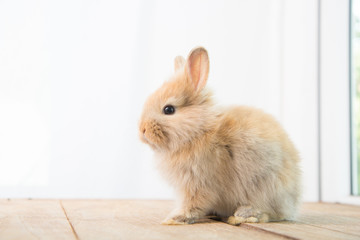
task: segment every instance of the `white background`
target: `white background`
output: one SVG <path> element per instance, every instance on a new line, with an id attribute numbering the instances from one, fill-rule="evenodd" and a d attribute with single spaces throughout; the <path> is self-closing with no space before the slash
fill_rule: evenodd
<path id="1" fill-rule="evenodd" d="M 174 1 L 157 0 L 119 1 L 24 1 L 0 1 L 0 197 L 91 198 L 173 198 L 173 193 L 154 168 L 151 149 L 139 142 L 137 134 L 137 124 L 145 98 L 172 74 L 174 57 L 180 54 L 186 57 L 193 47 L 201 45 L 208 49 L 210 57 L 210 73 L 209 84 L 219 102 L 225 104 L 244 104 L 262 108 L 280 120 L 298 148 L 302 157 L 304 200 L 315 201 L 319 200 L 318 117 L 318 7 L 316 0 L 300 0 L 194 1 L 190 0 Z"/>

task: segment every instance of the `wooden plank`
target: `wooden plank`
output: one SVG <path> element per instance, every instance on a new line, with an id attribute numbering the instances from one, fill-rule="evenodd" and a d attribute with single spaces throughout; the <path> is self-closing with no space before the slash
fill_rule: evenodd
<path id="1" fill-rule="evenodd" d="M 224 223 L 211 220 L 204 220 L 205 223 L 199 223 L 190 225 L 172 226 L 161 225 L 160 223 L 172 209 L 173 202 L 168 201 L 122 200 L 64 200 L 62 202 L 68 217 L 80 239 L 270 239 L 289 239 L 279 235 L 242 227 L 232 226 Z"/>
<path id="2" fill-rule="evenodd" d="M 360 207 L 351 205 L 340 204 L 320 203 L 307 203 L 309 204 L 304 204 L 302 212 L 297 221 L 311 225 L 319 227 L 333 230 L 346 233 L 355 235 L 360 237 Z"/>
<path id="3" fill-rule="evenodd" d="M 301 209 L 301 213 L 304 214 L 313 213 L 320 214 L 324 214 L 334 216 L 343 216 L 352 217 L 358 219 L 360 218 L 360 206 L 345 204 L 322 203 L 321 203 L 304 203 Z"/>
<path id="4" fill-rule="evenodd" d="M 59 201 L 55 200 L 0 200 L 0 239 L 5 240 L 10 239 L 8 240 L 24 239 L 28 240 L 35 239 L 76 239 L 62 208 Z"/>
<path id="5" fill-rule="evenodd" d="M 300 215 L 296 221 L 290 222 L 269 223 L 257 224 L 243 224 L 253 228 L 262 229 L 262 230 L 293 237 L 299 239 L 316 239 L 320 240 L 337 239 L 360 239 L 360 207 L 347 205 L 331 204 L 308 203 L 303 205 Z"/>
<path id="6" fill-rule="evenodd" d="M 61 201 L 55 200 L 0 200 L 0 239 L 108 239 L 223 239 L 227 238 L 236 239 L 344 239 L 360 239 L 360 207 L 347 205 L 318 203 L 304 204 L 300 215 L 296 221 L 290 222 L 255 224 L 243 224 L 237 227 L 205 218 L 197 224 L 178 226 L 165 226 L 160 224 L 161 220 L 172 210 L 173 201 L 121 200 L 65 200 Z"/>
<path id="7" fill-rule="evenodd" d="M 355 239 L 359 240 L 360 238 L 359 236 L 357 236 L 345 233 L 309 225 L 305 223 L 295 222 L 281 222 L 277 223 L 272 223 L 250 224 L 243 224 L 251 228 L 258 229 L 290 237 L 294 239 L 315 240 L 313 239 L 320 240 L 343 240 L 345 239 L 350 240 Z"/>

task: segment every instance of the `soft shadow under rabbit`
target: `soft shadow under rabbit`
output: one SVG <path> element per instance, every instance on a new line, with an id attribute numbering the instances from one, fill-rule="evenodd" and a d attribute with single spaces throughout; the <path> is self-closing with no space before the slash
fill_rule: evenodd
<path id="1" fill-rule="evenodd" d="M 206 50 L 200 47 L 191 51 L 187 60 L 181 57 L 175 57 L 175 74 L 146 100 L 139 127 L 141 140 L 150 145 L 155 152 L 159 168 L 176 190 L 179 196 L 178 207 L 164 220 L 163 224 L 187 224 L 192 223 L 208 214 L 214 214 L 226 219 L 228 223 L 235 225 L 246 222 L 263 222 L 293 219 L 300 203 L 300 181 L 299 158 L 298 153 L 288 136 L 278 122 L 271 116 L 255 108 L 243 106 L 216 107 L 212 99 L 212 95 L 205 86 L 208 78 L 209 68 L 209 58 Z"/>

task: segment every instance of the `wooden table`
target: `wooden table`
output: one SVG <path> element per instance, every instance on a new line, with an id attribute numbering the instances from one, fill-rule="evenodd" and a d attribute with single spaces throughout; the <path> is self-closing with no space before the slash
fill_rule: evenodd
<path id="1" fill-rule="evenodd" d="M 301 213 L 297 220 L 292 222 L 267 223 L 263 224 L 243 224 L 239 226 L 232 226 L 225 223 L 209 219 L 202 222 L 190 225 L 172 226 L 160 225 L 161 221 L 173 207 L 173 201 L 153 200 L 0 200 L 0 240 L 12 239 L 107 239 L 208 239 L 309 239 L 313 240 L 346 239 L 360 239 L 360 207 L 347 205 L 318 203 L 307 203 L 302 206 Z"/>

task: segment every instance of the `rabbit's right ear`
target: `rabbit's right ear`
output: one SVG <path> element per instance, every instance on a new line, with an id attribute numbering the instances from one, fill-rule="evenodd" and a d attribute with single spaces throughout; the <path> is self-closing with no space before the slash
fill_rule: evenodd
<path id="1" fill-rule="evenodd" d="M 174 60 L 174 69 L 176 73 L 179 69 L 180 69 L 184 67 L 185 63 L 185 59 L 181 56 L 177 56 Z"/>
<path id="2" fill-rule="evenodd" d="M 209 61 L 208 54 L 205 48 L 201 47 L 200 47 L 193 49 L 190 53 L 186 63 L 185 68 L 187 74 L 187 78 L 192 86 L 193 89 L 198 92 L 202 90 L 205 86 L 208 78 L 209 68 Z"/>

